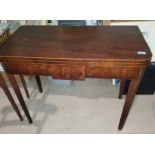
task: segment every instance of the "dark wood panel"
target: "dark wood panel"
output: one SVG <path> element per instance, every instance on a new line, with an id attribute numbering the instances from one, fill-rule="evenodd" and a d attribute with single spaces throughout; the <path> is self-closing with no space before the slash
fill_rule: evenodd
<path id="1" fill-rule="evenodd" d="M 22 63 L 24 64 L 11 63 L 13 64 L 8 63 L 4 63 L 3 66 L 5 70 L 9 73 L 11 73 L 18 74 L 18 73 L 26 75 L 53 75 L 51 76 L 55 79 L 64 79 L 84 80 L 85 78 L 85 69 L 84 65 L 74 65 L 56 64 L 28 64 Z"/>
<path id="2" fill-rule="evenodd" d="M 60 60 L 69 61 L 74 60 L 75 62 L 79 60 L 86 61 L 92 60 L 96 61 L 108 61 L 112 62 L 113 60 L 130 62 L 136 61 L 140 62 L 149 61 L 151 57 L 151 52 L 140 31 L 137 26 L 109 26 L 97 27 L 91 26 L 73 27 L 65 26 L 67 27 L 43 26 L 22 26 L 8 39 L 0 50 L 0 60 L 1 62 L 5 60 L 7 62 L 11 59 L 15 61 L 21 61 L 21 60 L 34 62 L 36 60 L 50 60 L 48 61 L 56 60 Z M 145 55 L 141 55 L 137 53 L 139 51 L 145 51 L 146 53 Z"/>
<path id="3" fill-rule="evenodd" d="M 85 78 L 85 68 L 84 66 L 72 65 L 67 65 L 63 64 L 65 65 L 52 65 L 52 77 L 55 79 L 59 79 L 74 80 L 84 80 Z"/>
<path id="4" fill-rule="evenodd" d="M 95 66 L 96 67 L 91 66 L 87 66 L 86 69 L 86 77 L 107 78 L 123 78 L 128 79 L 137 78 L 139 73 L 140 68 L 124 67 L 111 67 Z"/>
<path id="5" fill-rule="evenodd" d="M 54 79 L 66 79 L 83 80 L 87 77 L 102 78 L 123 78 L 130 79 L 138 77 L 138 75 L 140 67 L 118 67 L 98 66 L 77 65 L 61 64 L 28 64 L 24 63 L 22 64 L 12 63 L 10 66 L 10 63 L 4 63 L 3 66 L 7 72 L 17 74 L 19 73 L 27 75 L 52 75 Z"/>
<path id="6" fill-rule="evenodd" d="M 2 64 L 5 70 L 10 73 L 18 74 L 21 73 L 19 74 L 30 75 L 52 75 L 52 68 L 51 70 L 52 65 L 50 64 L 32 64 L 34 63 L 29 64 L 23 63 L 24 64 L 12 63 L 4 63 Z"/>
<path id="7" fill-rule="evenodd" d="M 28 64 L 24 63 L 20 65 L 16 63 L 3 63 L 3 66 L 5 70 L 9 73 L 13 73 L 16 74 L 20 73 L 26 75 L 52 75 L 54 79 L 65 79 L 84 80 L 85 78 L 85 67 L 82 65 L 74 65 L 50 64 Z"/>

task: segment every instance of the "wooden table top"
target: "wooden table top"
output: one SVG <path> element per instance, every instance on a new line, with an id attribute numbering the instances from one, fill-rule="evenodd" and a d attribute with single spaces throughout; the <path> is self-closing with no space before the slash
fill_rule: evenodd
<path id="1" fill-rule="evenodd" d="M 69 59 L 76 60 L 115 60 L 119 61 L 123 60 L 134 61 L 150 61 L 152 54 L 139 29 L 137 26 L 108 26 L 96 27 L 92 26 L 76 27 L 72 27 L 42 26 L 22 26 L 12 35 L 0 49 L 0 61 L 4 62 L 10 61 L 27 60 L 32 61 L 40 59 L 52 59 L 71 60 Z"/>

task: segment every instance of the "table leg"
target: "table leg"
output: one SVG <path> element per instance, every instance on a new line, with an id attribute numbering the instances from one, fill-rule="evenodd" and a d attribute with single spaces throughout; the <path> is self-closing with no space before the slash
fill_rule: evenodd
<path id="1" fill-rule="evenodd" d="M 120 83 L 120 87 L 119 94 L 118 98 L 121 99 L 122 99 L 123 93 L 125 88 L 126 80 L 122 79 Z"/>
<path id="2" fill-rule="evenodd" d="M 126 121 L 126 119 L 128 115 L 130 109 L 134 99 L 134 97 L 141 81 L 142 77 L 143 77 L 144 69 L 141 69 L 140 74 L 139 72 L 139 77 L 136 79 L 132 79 L 130 83 L 129 89 L 127 94 L 125 102 L 122 113 L 119 124 L 118 128 L 120 131 L 123 127 Z"/>
<path id="3" fill-rule="evenodd" d="M 43 91 L 41 81 L 39 76 L 38 75 L 36 76 L 35 77 L 39 90 L 39 92 L 42 93 Z"/>
<path id="4" fill-rule="evenodd" d="M 10 74 L 7 74 L 8 77 L 10 81 L 15 92 L 20 103 L 23 110 L 24 111 L 27 118 L 30 124 L 31 122 L 32 124 L 32 119 L 30 115 L 24 100 L 20 91 L 19 87 L 15 78 L 14 75 Z"/>
<path id="5" fill-rule="evenodd" d="M 24 89 L 27 97 L 29 100 L 30 97 L 26 84 L 25 80 L 23 76 L 24 75 L 19 75 L 20 78 Z"/>
<path id="6" fill-rule="evenodd" d="M 14 100 L 6 84 L 4 79 L 1 74 L 0 72 L 0 85 L 5 93 L 11 104 L 18 116 L 21 121 L 23 121 L 23 118 Z"/>

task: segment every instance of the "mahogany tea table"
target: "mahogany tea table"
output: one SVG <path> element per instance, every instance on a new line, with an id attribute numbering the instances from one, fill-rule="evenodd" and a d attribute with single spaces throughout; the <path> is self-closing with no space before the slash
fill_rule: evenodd
<path id="1" fill-rule="evenodd" d="M 125 80 L 131 80 L 128 92 L 125 101 L 118 128 L 120 130 L 123 128 L 138 87 L 146 67 L 150 62 L 152 54 L 139 29 L 137 26 L 114 26 L 92 27 L 90 26 L 76 27 L 39 26 L 22 26 L 7 40 L 0 50 L 0 61 L 8 75 L 9 78 L 20 99 L 24 106 L 25 114 L 31 124 L 32 120 L 21 94 L 18 86 L 14 77 L 14 74 L 27 75 L 37 75 L 35 76 L 44 75 L 48 76 L 51 75 L 55 79 L 80 80 L 84 80 L 87 78 L 105 78 L 109 79 L 113 78 Z"/>

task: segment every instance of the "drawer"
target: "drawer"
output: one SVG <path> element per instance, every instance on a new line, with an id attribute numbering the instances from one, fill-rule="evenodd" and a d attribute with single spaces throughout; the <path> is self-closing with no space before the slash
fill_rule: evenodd
<path id="1" fill-rule="evenodd" d="M 51 69 L 52 73 L 52 78 L 55 79 L 59 79 L 74 80 L 84 80 L 85 78 L 85 67 L 81 65 L 67 65 L 59 64 L 61 65 L 57 64 L 53 64 Z"/>

